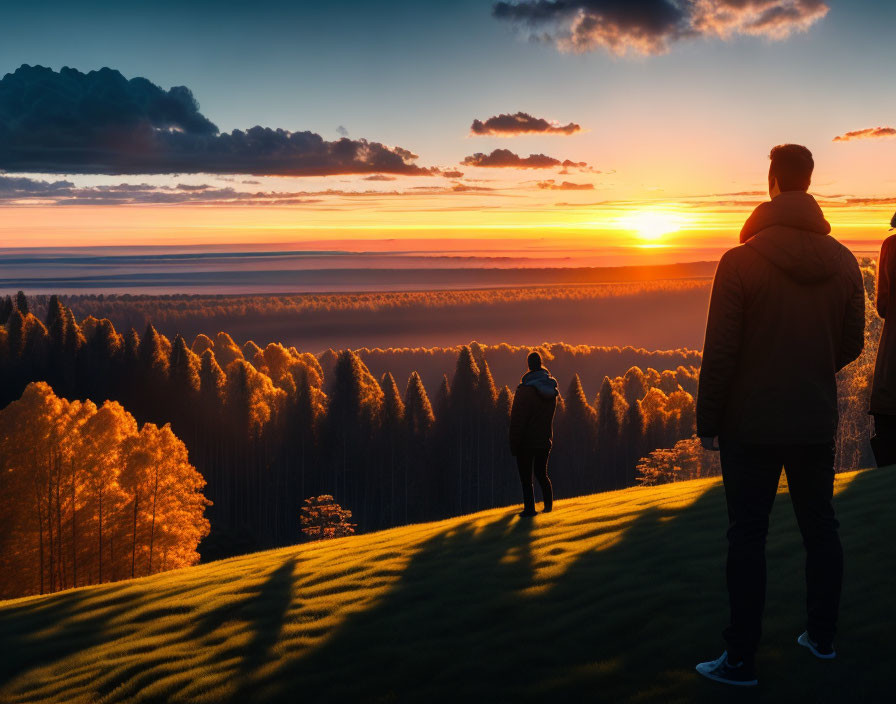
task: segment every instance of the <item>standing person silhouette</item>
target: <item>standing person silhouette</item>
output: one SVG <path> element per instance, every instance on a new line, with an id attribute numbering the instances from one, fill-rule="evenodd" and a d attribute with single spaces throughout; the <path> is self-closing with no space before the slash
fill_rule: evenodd
<path id="1" fill-rule="evenodd" d="M 850 251 L 829 235 L 831 228 L 814 198 L 807 193 L 815 163 L 809 149 L 788 143 L 771 149 L 768 179 L 771 200 L 758 205 L 743 227 L 739 246 L 726 252 L 720 260 L 713 283 L 697 397 L 697 431 L 705 449 L 719 449 L 729 521 L 726 569 L 731 621 L 723 634 L 728 649 L 718 659 L 698 664 L 697 671 L 710 679 L 734 685 L 756 685 L 755 656 L 760 640 L 766 589 L 765 545 L 770 516 L 783 465 L 793 506 L 806 549 L 807 629 L 797 640 L 818 658 L 835 658 L 833 642 L 841 592 L 843 556 L 833 504 L 835 437 L 838 421 L 836 373 L 860 354 L 864 341 L 864 289 L 858 263 Z"/>
<path id="2" fill-rule="evenodd" d="M 556 381 L 542 365 L 542 360 L 538 352 L 531 352 L 527 359 L 529 371 L 523 376 L 515 392 L 511 410 L 509 438 L 511 452 L 516 458 L 523 492 L 524 508 L 520 517 L 530 517 L 536 515 L 533 481 L 533 470 L 541 488 L 545 513 L 552 510 L 553 497 L 552 486 L 547 474 L 548 459 L 552 445 L 552 424 L 559 394 Z"/>
<path id="3" fill-rule="evenodd" d="M 871 440 L 878 466 L 896 464 L 896 323 L 893 319 L 896 315 L 896 250 L 896 235 L 892 235 L 883 241 L 878 262 L 876 297 L 876 311 L 884 321 L 877 352 L 869 410 L 874 419 L 874 436 Z M 891 221 L 891 228 L 896 227 L 896 214 Z M 888 319 L 888 312 L 894 312 Z"/>

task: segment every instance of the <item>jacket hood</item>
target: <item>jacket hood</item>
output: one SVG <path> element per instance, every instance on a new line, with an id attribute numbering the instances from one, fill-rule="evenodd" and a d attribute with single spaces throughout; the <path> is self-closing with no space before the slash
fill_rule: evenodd
<path id="1" fill-rule="evenodd" d="M 521 386 L 530 386 L 536 389 L 540 395 L 546 398 L 554 398 L 559 396 L 558 383 L 556 379 L 552 377 L 547 369 L 543 368 L 534 371 L 530 371 L 523 376 L 520 383 Z"/>
<path id="2" fill-rule="evenodd" d="M 831 228 L 814 198 L 807 193 L 800 191 L 787 191 L 772 200 L 759 205 L 747 220 L 741 232 L 740 241 L 753 249 L 799 283 L 815 283 L 831 277 L 838 270 L 844 247 L 829 235 Z"/>

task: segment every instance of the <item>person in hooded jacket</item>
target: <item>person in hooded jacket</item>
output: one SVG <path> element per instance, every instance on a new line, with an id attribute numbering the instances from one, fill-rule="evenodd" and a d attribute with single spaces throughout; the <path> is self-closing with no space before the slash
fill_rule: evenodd
<path id="1" fill-rule="evenodd" d="M 869 412 L 873 415 L 875 435 L 872 442 L 878 466 L 896 464 L 896 321 L 896 315 L 887 315 L 896 309 L 896 235 L 890 235 L 882 244 L 878 261 L 876 296 L 876 311 L 884 321 L 878 348 L 873 377 Z M 890 223 L 891 228 L 896 228 L 896 213 Z"/>
<path id="2" fill-rule="evenodd" d="M 835 437 L 838 421 L 836 373 L 860 355 L 864 341 L 864 288 L 859 266 L 853 254 L 829 234 L 831 229 L 815 199 L 807 193 L 815 163 L 809 149 L 788 143 L 771 149 L 768 179 L 771 200 L 758 206 L 743 226 L 739 246 L 726 252 L 719 262 L 712 288 L 697 398 L 697 433 L 706 449 L 719 450 L 729 518 L 727 568 L 730 622 L 723 634 L 728 649 L 718 659 L 697 665 L 697 672 L 714 680 L 739 685 L 756 685 L 755 656 L 760 639 L 766 589 L 765 545 L 770 515 L 783 466 L 806 552 L 807 628 L 796 640 L 819 659 L 835 658 L 833 643 L 841 593 L 843 556 L 833 504 Z"/>
<path id="3" fill-rule="evenodd" d="M 519 514 L 522 518 L 536 515 L 533 481 L 533 472 L 540 485 L 544 504 L 544 513 L 552 510 L 553 497 L 552 486 L 547 473 L 548 460 L 552 444 L 552 424 L 559 394 L 557 382 L 542 365 L 542 359 L 536 351 L 528 355 L 527 362 L 529 370 L 522 378 L 515 392 L 511 410 L 509 438 L 511 452 L 516 458 L 524 497 L 524 510 Z"/>

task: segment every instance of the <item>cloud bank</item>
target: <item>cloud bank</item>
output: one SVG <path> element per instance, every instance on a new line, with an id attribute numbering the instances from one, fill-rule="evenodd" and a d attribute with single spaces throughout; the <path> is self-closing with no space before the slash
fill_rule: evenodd
<path id="1" fill-rule="evenodd" d="M 461 164 L 465 166 L 496 168 L 504 168 L 543 169 L 559 167 L 566 168 L 588 168 L 588 164 L 584 162 L 575 162 L 568 160 L 561 161 L 555 158 L 542 154 L 531 154 L 527 157 L 522 157 L 506 149 L 496 149 L 489 154 L 477 153 L 466 157 Z"/>
<path id="2" fill-rule="evenodd" d="M 593 190 L 595 186 L 591 183 L 576 183 L 567 181 L 563 181 L 559 184 L 552 180 L 546 180 L 537 183 L 538 188 L 550 190 L 562 190 L 566 191 L 579 190 Z"/>
<path id="3" fill-rule="evenodd" d="M 331 198 L 354 199 L 371 199 L 401 197 L 446 196 L 457 194 L 475 195 L 498 190 L 492 188 L 455 183 L 445 186 L 417 186 L 404 190 L 357 190 L 329 189 L 314 191 L 244 191 L 229 187 L 220 187 L 208 184 L 182 184 L 160 186 L 143 183 L 123 183 L 111 185 L 79 186 L 68 180 L 48 181 L 0 173 L 0 205 L 22 206 L 37 205 L 185 205 L 245 206 L 260 205 L 276 206 L 317 204 Z"/>
<path id="4" fill-rule="evenodd" d="M 295 176 L 379 173 L 427 175 L 432 171 L 414 164 L 417 156 L 409 150 L 360 139 L 342 138 L 331 142 L 310 131 L 294 132 L 257 126 L 244 131 L 221 132 L 201 111 L 189 88 L 178 86 L 166 91 L 144 78 L 125 79 L 120 72 L 107 68 L 85 73 L 66 67 L 57 72 L 45 67 L 25 65 L 0 79 L 0 169 L 19 172 L 109 174 L 196 173 L 230 173 Z"/>
<path id="5" fill-rule="evenodd" d="M 834 137 L 832 141 L 837 142 L 841 142 L 862 139 L 867 139 L 884 138 L 896 136 L 896 128 L 890 127 L 876 127 L 846 132 L 841 135 Z"/>
<path id="6" fill-rule="evenodd" d="M 754 35 L 776 40 L 784 39 L 795 32 L 804 31 L 827 14 L 829 7 L 823 0 L 518 0 L 513 2 L 500 1 L 493 6 L 493 15 L 499 19 L 511 21 L 528 28 L 534 38 L 552 41 L 563 51 L 582 52 L 604 49 L 616 55 L 631 53 L 646 55 L 665 53 L 671 44 L 681 40 L 697 38 L 727 38 L 737 35 Z"/>
<path id="7" fill-rule="evenodd" d="M 509 137 L 528 134 L 570 135 L 581 131 L 581 126 L 575 123 L 570 123 L 563 125 L 558 122 L 535 117 L 525 112 L 518 112 L 514 114 L 502 114 L 488 118 L 484 121 L 474 119 L 471 128 L 471 134 L 478 136 L 500 136 Z"/>

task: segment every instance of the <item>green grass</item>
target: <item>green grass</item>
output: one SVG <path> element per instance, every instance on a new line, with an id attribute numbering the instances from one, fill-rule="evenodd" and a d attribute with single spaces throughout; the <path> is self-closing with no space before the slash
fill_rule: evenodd
<path id="1" fill-rule="evenodd" d="M 770 580 L 758 691 L 729 690 L 694 675 L 694 663 L 719 655 L 727 602 L 724 587 L 725 513 L 723 492 L 718 480 L 701 480 L 651 489 L 639 488 L 557 502 L 555 512 L 524 523 L 510 508 L 343 539 L 259 553 L 138 580 L 0 603 L 0 702 L 230 701 L 545 702 L 890 701 L 889 669 L 896 534 L 893 506 L 896 471 L 875 470 L 839 476 L 837 498 L 847 569 L 837 661 L 822 664 L 794 643 L 803 626 L 802 547 L 786 493 L 777 500 L 768 550 Z"/>

